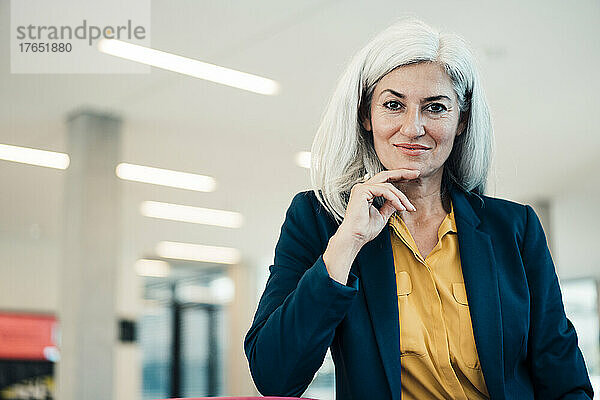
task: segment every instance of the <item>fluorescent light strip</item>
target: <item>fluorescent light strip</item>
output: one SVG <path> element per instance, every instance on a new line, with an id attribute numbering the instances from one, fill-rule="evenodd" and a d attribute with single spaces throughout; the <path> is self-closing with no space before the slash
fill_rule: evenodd
<path id="1" fill-rule="evenodd" d="M 232 228 L 238 228 L 242 225 L 243 219 L 242 214 L 235 212 L 174 204 L 152 201 L 143 201 L 140 206 L 140 211 L 142 215 L 154 218 L 193 223 L 218 226 Z"/>
<path id="2" fill-rule="evenodd" d="M 176 296 L 180 301 L 188 303 L 223 304 L 231 302 L 235 296 L 235 285 L 232 279 L 224 276 L 211 281 L 209 285 L 184 284 L 177 286 Z"/>
<path id="3" fill-rule="evenodd" d="M 191 76 L 261 94 L 270 95 L 278 94 L 279 84 L 273 80 L 255 75 L 238 71 L 158 50 L 114 39 L 101 39 L 98 44 L 98 48 L 101 52 L 118 57 Z"/>
<path id="4" fill-rule="evenodd" d="M 135 264 L 135 268 L 138 275 L 144 276 L 155 277 L 167 277 L 170 273 L 170 266 L 167 262 L 159 260 L 143 259 L 139 259 Z"/>
<path id="5" fill-rule="evenodd" d="M 58 169 L 66 169 L 70 163 L 70 159 L 68 155 L 64 153 L 55 152 L 23 147 L 4 144 L 0 144 L 0 159 L 10 161 Z"/>
<path id="6" fill-rule="evenodd" d="M 229 264 L 236 264 L 240 262 L 241 256 L 239 250 L 234 248 L 211 246 L 196 244 L 165 241 L 157 243 L 156 250 L 157 255 L 164 258 L 185 260 Z"/>
<path id="7" fill-rule="evenodd" d="M 165 186 L 173 187 L 197 191 L 208 192 L 214 191 L 216 186 L 216 182 L 214 178 L 208 176 L 157 168 L 138 165 L 125 163 L 120 163 L 116 168 L 116 173 L 118 177 L 122 179 Z"/>
<path id="8" fill-rule="evenodd" d="M 297 165 L 304 168 L 310 169 L 311 165 L 311 152 L 303 151 L 297 153 L 295 158 L 296 162 Z"/>

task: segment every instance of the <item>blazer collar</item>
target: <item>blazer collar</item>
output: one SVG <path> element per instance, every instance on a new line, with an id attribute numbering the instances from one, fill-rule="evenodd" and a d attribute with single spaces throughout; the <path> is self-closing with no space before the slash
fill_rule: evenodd
<path id="1" fill-rule="evenodd" d="M 497 272 L 490 235 L 478 229 L 481 222 L 467 196 L 472 196 L 452 185 L 450 192 L 453 204 L 459 242 L 459 251 L 477 350 L 489 394 L 493 399 L 505 399 L 502 325 Z M 379 351 L 394 400 L 400 400 L 401 392 L 401 372 L 399 317 L 393 255 L 389 228 L 387 224 L 378 236 L 363 247 L 357 257 L 358 269 Z M 475 207 L 482 206 L 479 202 Z"/>

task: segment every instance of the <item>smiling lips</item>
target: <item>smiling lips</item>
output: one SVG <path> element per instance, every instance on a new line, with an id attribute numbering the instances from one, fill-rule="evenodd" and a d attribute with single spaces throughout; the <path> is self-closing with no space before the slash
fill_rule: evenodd
<path id="1" fill-rule="evenodd" d="M 399 147 L 401 147 L 409 149 L 420 149 L 427 150 L 431 148 L 423 145 L 407 143 L 400 143 L 398 144 L 394 144 L 394 146 Z"/>
<path id="2" fill-rule="evenodd" d="M 406 143 L 401 143 L 397 144 L 394 144 L 395 147 L 401 150 L 404 154 L 412 156 L 416 156 L 420 155 L 424 153 L 430 149 L 430 147 L 424 146 L 425 145 Z"/>

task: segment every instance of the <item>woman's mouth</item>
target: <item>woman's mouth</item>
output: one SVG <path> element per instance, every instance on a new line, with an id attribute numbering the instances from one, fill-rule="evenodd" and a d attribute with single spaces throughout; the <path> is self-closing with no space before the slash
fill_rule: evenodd
<path id="1" fill-rule="evenodd" d="M 394 144 L 395 147 L 402 151 L 404 154 L 412 156 L 416 156 L 424 154 L 426 151 L 430 150 L 430 148 L 422 145 L 414 144 L 402 143 L 400 144 Z"/>

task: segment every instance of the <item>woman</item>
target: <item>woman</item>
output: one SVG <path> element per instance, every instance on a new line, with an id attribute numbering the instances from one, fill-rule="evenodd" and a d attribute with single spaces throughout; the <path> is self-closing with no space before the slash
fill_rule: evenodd
<path id="1" fill-rule="evenodd" d="M 335 367 L 337 399 L 588 399 L 594 396 L 573 326 L 566 317 L 555 270 L 538 217 L 530 206 L 483 195 L 489 167 L 493 136 L 489 113 L 470 50 L 457 35 L 439 33 L 421 22 L 410 18 L 385 30 L 356 55 L 339 82 L 313 144 L 311 176 L 315 190 L 298 193 L 287 211 L 267 284 L 244 344 L 254 382 L 263 395 L 299 396 L 306 390 L 330 346 Z"/>

